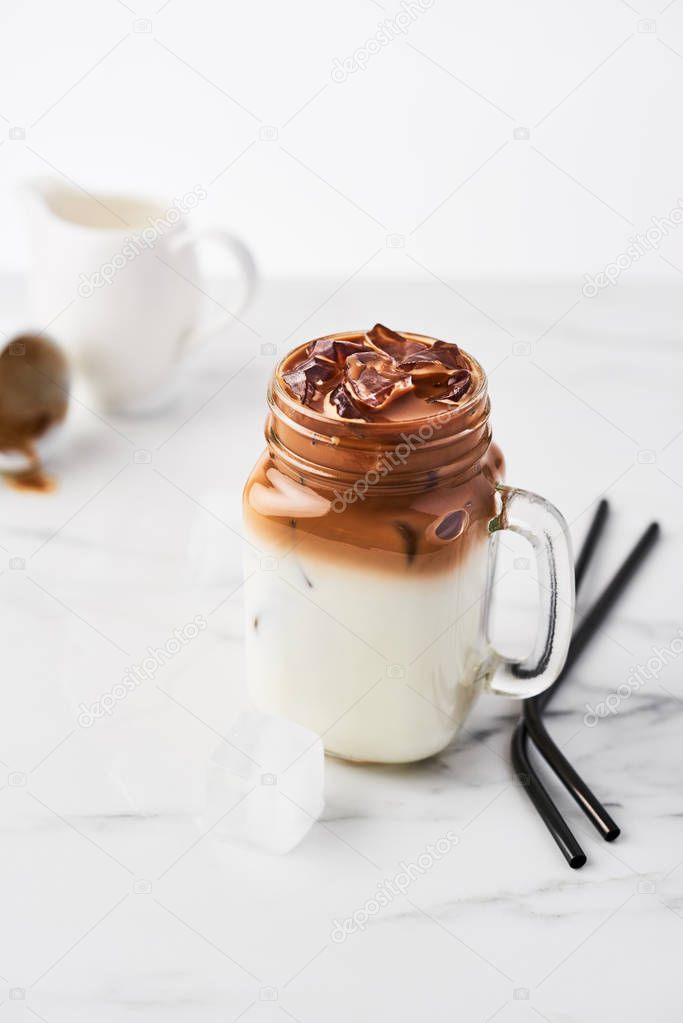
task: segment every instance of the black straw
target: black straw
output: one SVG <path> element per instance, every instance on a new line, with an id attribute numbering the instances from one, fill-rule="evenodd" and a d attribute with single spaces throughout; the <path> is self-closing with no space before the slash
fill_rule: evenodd
<path id="1" fill-rule="evenodd" d="M 586 863 L 586 855 L 532 766 L 529 757 L 527 742 L 528 735 L 524 722 L 520 721 L 514 731 L 511 747 L 511 753 L 514 770 L 549 831 L 572 869 L 578 869 Z"/>
<path id="2" fill-rule="evenodd" d="M 574 634 L 565 666 L 557 680 L 546 692 L 525 702 L 523 719 L 515 730 L 511 749 L 514 768 L 528 789 L 529 795 L 570 866 L 576 869 L 584 865 L 586 856 L 533 769 L 528 756 L 527 739 L 530 734 L 541 753 L 587 816 L 606 841 L 613 841 L 621 832 L 604 807 L 557 747 L 542 722 L 541 713 L 612 608 L 659 536 L 659 526 L 654 522 L 645 532 L 607 586 L 586 614 Z M 579 589 L 604 527 L 608 511 L 607 501 L 600 502 L 576 562 L 576 585 Z"/>
<path id="3" fill-rule="evenodd" d="M 587 570 L 605 526 L 609 510 L 607 499 L 601 499 L 590 525 L 589 529 L 577 558 L 575 566 L 575 584 L 577 593 L 581 586 Z"/>
<path id="4" fill-rule="evenodd" d="M 587 857 L 535 770 L 529 756 L 528 741 L 529 735 L 523 714 L 514 731 L 511 746 L 511 753 L 514 770 L 569 865 L 573 869 L 578 869 L 585 865 Z M 577 559 L 575 571 L 577 592 L 582 582 L 586 571 L 594 552 L 608 514 L 608 502 L 603 500 L 596 511 Z M 558 683 L 564 674 L 564 670 L 554 684 Z"/>
<path id="5" fill-rule="evenodd" d="M 600 627 L 610 611 L 650 551 L 660 534 L 660 525 L 654 521 L 645 531 L 609 583 L 585 615 L 574 633 L 565 665 L 558 679 L 546 692 L 535 698 L 545 706 L 552 697 L 568 672 L 573 666 L 598 628 Z"/>
<path id="6" fill-rule="evenodd" d="M 529 734 L 538 750 L 590 821 L 606 841 L 612 841 L 620 835 L 620 829 L 611 816 L 583 779 L 573 767 L 555 743 L 545 727 L 541 715 L 541 708 L 535 700 L 527 700 L 524 706 L 524 723 Z"/>

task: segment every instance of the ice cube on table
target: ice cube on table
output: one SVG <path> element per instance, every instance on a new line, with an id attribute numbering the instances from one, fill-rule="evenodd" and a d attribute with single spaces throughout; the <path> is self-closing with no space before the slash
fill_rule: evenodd
<path id="1" fill-rule="evenodd" d="M 251 710 L 241 713 L 210 758 L 208 774 L 208 811 L 211 818 L 219 820 L 211 832 L 216 838 L 248 845 L 273 853 L 286 853 L 300 843 L 322 812 L 324 805 L 324 749 L 321 739 L 315 733 L 285 718 Z"/>

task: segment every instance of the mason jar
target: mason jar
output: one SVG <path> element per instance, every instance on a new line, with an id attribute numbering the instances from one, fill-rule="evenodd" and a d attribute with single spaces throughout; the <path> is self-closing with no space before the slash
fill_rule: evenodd
<path id="1" fill-rule="evenodd" d="M 542 692 L 556 679 L 565 661 L 573 623 L 574 579 L 568 530 L 560 513 L 542 497 L 504 484 L 504 455 L 492 440 L 486 375 L 475 359 L 465 353 L 473 370 L 474 389 L 456 406 L 438 406 L 418 419 L 362 422 L 333 419 L 299 402 L 283 383 L 283 371 L 305 346 L 285 358 L 275 371 L 267 393 L 266 446 L 244 489 L 245 583 L 247 679 L 251 699 L 260 710 L 285 716 L 320 734 L 329 754 L 350 760 L 393 763 L 416 761 L 440 752 L 456 735 L 481 690 L 524 699 Z M 504 529 L 522 534 L 535 550 L 539 588 L 539 622 L 532 651 L 522 662 L 509 660 L 493 649 L 488 624 L 497 540 Z M 357 332 L 331 336 L 345 341 L 359 338 Z M 414 333 L 403 337 L 433 342 Z"/>

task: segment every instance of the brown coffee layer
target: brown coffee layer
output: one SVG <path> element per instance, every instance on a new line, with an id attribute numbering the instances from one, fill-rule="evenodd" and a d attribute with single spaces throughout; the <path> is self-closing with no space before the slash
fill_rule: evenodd
<path id="1" fill-rule="evenodd" d="M 281 557 L 291 552 L 332 561 L 339 560 L 366 570 L 378 570 L 417 577 L 450 570 L 465 557 L 472 545 L 487 541 L 490 523 L 500 508 L 495 484 L 502 479 L 503 461 L 499 448 L 492 444 L 480 466 L 466 479 L 453 484 L 436 485 L 421 492 L 404 494 L 364 494 L 357 490 L 331 492 L 318 489 L 308 481 L 293 478 L 267 451 L 259 460 L 244 490 L 244 524 L 256 544 Z"/>

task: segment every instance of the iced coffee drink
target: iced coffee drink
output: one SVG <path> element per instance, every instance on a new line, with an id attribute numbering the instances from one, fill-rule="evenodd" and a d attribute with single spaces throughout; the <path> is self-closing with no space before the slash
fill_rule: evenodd
<path id="1" fill-rule="evenodd" d="M 278 365 L 269 389 L 265 450 L 246 484 L 244 496 L 247 671 L 251 698 L 260 709 L 289 717 L 320 734 L 329 753 L 360 761 L 403 762 L 418 760 L 440 751 L 454 738 L 478 693 L 485 687 L 512 696 L 528 696 L 549 686 L 561 669 L 569 640 L 573 605 L 573 579 L 566 527 L 558 512 L 539 497 L 503 485 L 504 457 L 492 439 L 486 377 L 479 363 L 457 344 L 375 325 L 370 331 L 334 334 L 297 347 Z M 496 536 L 507 527 L 524 533 L 536 550 L 541 586 L 541 619 L 534 649 L 522 664 L 509 663 L 492 649 L 486 631 Z"/>

